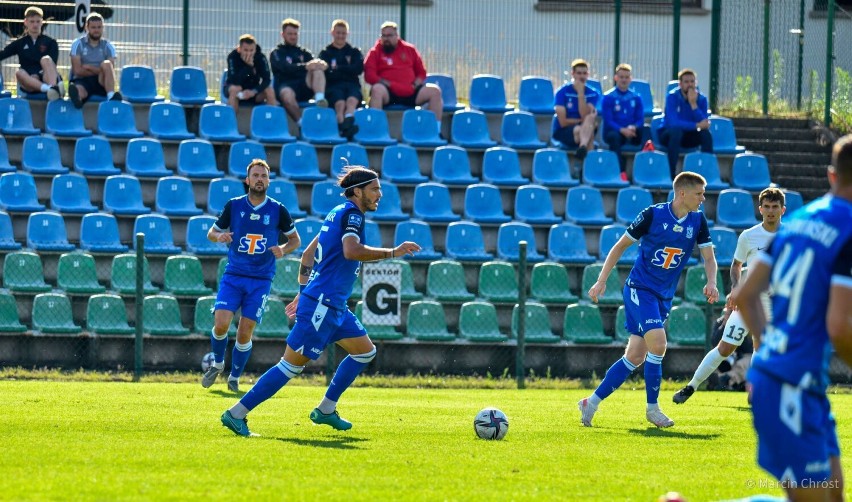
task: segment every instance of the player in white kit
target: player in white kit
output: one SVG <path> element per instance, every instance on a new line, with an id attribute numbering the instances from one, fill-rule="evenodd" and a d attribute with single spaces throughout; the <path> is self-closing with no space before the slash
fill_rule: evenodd
<path id="1" fill-rule="evenodd" d="M 744 277 L 743 263 L 750 264 L 753 258 L 768 245 L 780 226 L 781 218 L 785 211 L 785 195 L 779 188 L 766 188 L 759 195 L 759 211 L 762 217 L 763 222 L 745 230 L 739 235 L 732 265 L 730 270 L 731 292 Z M 718 367 L 726 359 L 741 345 L 749 332 L 740 314 L 732 304 L 729 294 L 726 307 L 731 313 L 725 325 L 723 336 L 717 346 L 706 354 L 688 385 L 674 394 L 673 403 L 680 404 L 686 402 L 698 388 Z M 771 319 L 771 305 L 768 293 L 764 293 L 761 298 L 767 317 Z"/>

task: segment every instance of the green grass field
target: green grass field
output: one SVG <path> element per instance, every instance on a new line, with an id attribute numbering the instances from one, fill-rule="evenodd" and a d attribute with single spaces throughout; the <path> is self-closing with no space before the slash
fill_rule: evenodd
<path id="1" fill-rule="evenodd" d="M 249 426 L 262 437 L 241 439 L 220 425 L 219 415 L 236 400 L 219 381 L 210 391 L 195 383 L 40 381 L 1 380 L 4 417 L 0 424 L 4 455 L 0 455 L 0 499 L 9 500 L 469 500 L 652 500 L 670 490 L 679 491 L 691 501 L 738 498 L 760 493 L 782 495 L 769 476 L 755 466 L 755 441 L 744 393 L 698 393 L 683 407 L 669 403 L 675 387 L 669 382 L 661 396 L 664 410 L 677 422 L 672 429 L 658 430 L 644 420 L 645 392 L 626 385 L 603 404 L 591 429 L 580 426 L 576 404 L 589 390 L 431 389 L 357 387 L 349 390 L 340 404 L 341 414 L 356 424 L 347 434 L 311 424 L 307 417 L 325 392 L 317 385 L 289 385 L 250 415 Z M 510 418 L 510 429 L 504 441 L 484 441 L 475 438 L 471 424 L 475 413 L 487 405 L 500 407 Z M 832 395 L 843 451 L 852 445 L 852 394 Z M 847 458 L 846 479 L 852 477 Z"/>

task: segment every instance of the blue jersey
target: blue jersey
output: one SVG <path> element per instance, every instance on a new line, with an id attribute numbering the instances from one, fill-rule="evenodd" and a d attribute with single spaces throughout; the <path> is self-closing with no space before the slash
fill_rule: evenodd
<path id="1" fill-rule="evenodd" d="M 571 82 L 565 84 L 556 91 L 554 99 L 555 106 L 563 106 L 566 110 L 566 117 L 573 119 L 580 119 L 581 115 L 579 109 L 579 98 Z M 584 92 L 586 103 L 594 107 L 596 106 L 600 97 L 599 93 L 586 84 Z M 558 118 L 554 114 L 552 125 L 552 131 L 555 132 L 562 128 L 559 124 Z"/>
<path id="2" fill-rule="evenodd" d="M 639 253 L 626 282 L 631 288 L 647 290 L 662 300 L 669 300 L 673 298 L 682 269 L 691 256 L 695 243 L 701 248 L 713 245 L 705 216 L 701 211 L 690 212 L 682 218 L 677 219 L 671 209 L 671 202 L 651 205 L 642 211 L 627 229 L 626 235 L 635 241 L 639 241 Z"/>
<path id="3" fill-rule="evenodd" d="M 229 230 L 234 235 L 228 251 L 228 260 L 225 273 L 246 277 L 272 279 L 275 273 L 275 257 L 268 247 L 278 245 L 280 233 L 291 235 L 296 231 L 291 216 L 283 204 L 269 197 L 256 207 L 252 206 L 246 195 L 228 200 L 213 227 L 219 231 Z"/>
<path id="4" fill-rule="evenodd" d="M 828 384 L 828 367 L 832 351 L 827 331 L 826 320 L 830 287 L 839 284 L 852 292 L 852 203 L 827 194 L 787 217 L 770 245 L 755 259 L 771 267 L 772 310 L 773 320 L 765 329 L 761 345 L 752 362 L 752 367 L 797 387 L 823 394 Z"/>
<path id="5" fill-rule="evenodd" d="M 694 111 L 678 86 L 668 93 L 666 97 L 663 121 L 661 128 L 678 128 L 689 131 L 693 131 L 697 129 L 697 123 L 709 118 L 707 98 L 702 94 L 698 93 L 696 103 L 697 107 Z"/>
<path id="6" fill-rule="evenodd" d="M 360 261 L 346 259 L 343 253 L 343 239 L 349 236 L 354 236 L 362 243 L 365 239 L 365 218 L 363 213 L 351 200 L 337 206 L 329 212 L 320 230 L 313 268 L 303 294 L 319 301 L 326 306 L 337 309 L 347 309 L 346 304 L 359 273 Z"/>
<path id="7" fill-rule="evenodd" d="M 637 129 L 641 129 L 644 125 L 644 106 L 641 97 L 629 89 L 623 92 L 616 87 L 606 92 L 603 98 L 602 107 L 602 119 L 605 128 L 618 130 L 627 126 L 634 125 Z"/>

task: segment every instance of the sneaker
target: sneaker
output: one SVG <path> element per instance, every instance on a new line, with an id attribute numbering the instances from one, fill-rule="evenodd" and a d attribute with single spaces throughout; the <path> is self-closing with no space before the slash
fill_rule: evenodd
<path id="1" fill-rule="evenodd" d="M 621 172 L 620 175 L 621 180 L 626 182 L 629 181 L 627 176 L 626 172 Z"/>
<path id="2" fill-rule="evenodd" d="M 237 379 L 233 379 L 229 378 L 227 382 L 228 389 L 232 392 L 236 393 L 240 393 L 239 386 L 239 382 Z"/>
<path id="3" fill-rule="evenodd" d="M 236 434 L 241 436 L 248 437 L 252 435 L 247 425 L 247 419 L 237 419 L 232 416 L 229 410 L 226 410 L 221 417 L 222 424 Z"/>
<path id="4" fill-rule="evenodd" d="M 692 386 L 688 385 L 674 394 L 672 399 L 674 403 L 678 404 L 682 404 L 686 402 L 693 394 L 695 390 Z"/>
<path id="5" fill-rule="evenodd" d="M 581 146 L 576 150 L 575 155 L 578 160 L 583 160 L 587 155 L 587 149 L 585 146 Z"/>
<path id="6" fill-rule="evenodd" d="M 75 108 L 79 109 L 83 107 L 83 102 L 80 97 L 79 92 L 76 85 L 72 83 L 69 85 L 68 94 L 70 99 L 75 107 Z"/>
<path id="7" fill-rule="evenodd" d="M 123 99 L 123 97 L 120 92 L 116 91 L 113 95 L 109 100 L 110 101 L 122 101 Z"/>
<path id="8" fill-rule="evenodd" d="M 203 388 L 208 388 L 212 386 L 215 381 L 217 377 L 223 370 L 223 368 L 218 368 L 212 364 L 208 369 L 203 376 L 201 384 Z"/>
<path id="9" fill-rule="evenodd" d="M 674 421 L 667 417 L 659 408 L 654 410 L 646 410 L 646 416 L 647 420 L 659 428 L 665 428 L 674 426 Z"/>
<path id="10" fill-rule="evenodd" d="M 594 415 L 597 410 L 597 406 L 592 404 L 587 397 L 578 402 L 578 408 L 581 413 L 581 421 L 584 426 L 588 427 L 592 426 L 591 422 Z"/>
<path id="11" fill-rule="evenodd" d="M 315 103 L 316 106 L 320 108 L 327 108 L 328 106 L 328 102 L 325 98 L 318 100 Z"/>
<path id="12" fill-rule="evenodd" d="M 340 126 L 341 130 L 341 136 L 345 137 L 350 142 L 354 141 L 354 136 L 358 133 L 359 129 L 359 125 L 355 124 L 354 117 L 346 117 Z"/>
<path id="13" fill-rule="evenodd" d="M 57 100 L 61 98 L 61 94 L 58 86 L 56 85 L 55 85 L 51 87 L 46 91 L 48 101 L 53 101 Z"/>
<path id="14" fill-rule="evenodd" d="M 352 428 L 352 423 L 341 418 L 336 410 L 330 414 L 324 414 L 316 407 L 310 414 L 310 420 L 316 424 L 321 425 L 328 425 L 335 429 L 344 431 Z"/>

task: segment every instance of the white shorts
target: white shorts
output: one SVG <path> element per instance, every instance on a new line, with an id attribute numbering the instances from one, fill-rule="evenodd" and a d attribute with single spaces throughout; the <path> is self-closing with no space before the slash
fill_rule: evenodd
<path id="1" fill-rule="evenodd" d="M 723 341 L 737 347 L 741 346 L 744 340 L 750 333 L 739 311 L 735 310 L 729 317 L 725 325 L 722 340 Z M 762 292 L 761 297 L 761 303 L 763 307 L 767 322 L 768 323 L 772 321 L 771 312 L 771 301 L 768 294 Z"/>

